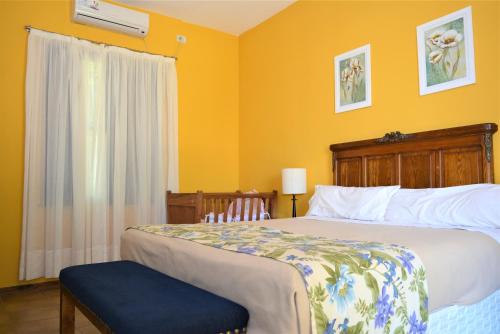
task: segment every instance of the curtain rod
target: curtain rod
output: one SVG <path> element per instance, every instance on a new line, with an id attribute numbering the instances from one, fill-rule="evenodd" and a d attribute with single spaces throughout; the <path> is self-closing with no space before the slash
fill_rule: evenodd
<path id="1" fill-rule="evenodd" d="M 82 38 L 70 35 L 62 34 L 50 31 L 37 28 L 30 26 L 32 25 L 27 25 L 23 28 L 28 32 L 30 32 L 32 28 L 33 29 L 34 29 L 50 33 L 58 34 L 64 36 L 69 37 L 73 37 L 79 40 L 82 40 L 90 42 L 96 44 L 101 45 L 118 47 L 126 49 L 135 52 L 144 53 L 152 55 L 164 57 L 169 58 L 173 58 L 176 62 L 178 58 L 175 56 L 169 55 L 157 54 L 140 50 L 121 46 L 114 45 L 103 42 L 96 41 Z"/>

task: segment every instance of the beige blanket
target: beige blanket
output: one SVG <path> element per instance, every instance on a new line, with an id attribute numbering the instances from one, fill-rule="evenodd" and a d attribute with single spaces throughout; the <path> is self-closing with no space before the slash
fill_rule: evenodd
<path id="1" fill-rule="evenodd" d="M 247 308 L 250 314 L 248 329 L 250 333 L 310 333 L 309 302 L 302 277 L 295 269 L 287 264 L 270 259 L 213 248 L 185 240 L 163 237 L 135 230 L 129 230 L 123 233 L 121 251 L 122 259 L 135 261 L 174 277 L 234 301 Z M 426 267 L 429 293 L 429 308 L 431 312 L 450 305 L 475 303 L 500 288 L 500 244 L 489 237 L 478 232 L 456 230 L 370 225 L 299 219 L 279 219 L 256 224 L 262 224 L 287 231 L 340 239 L 394 243 L 408 247 L 418 254 Z"/>

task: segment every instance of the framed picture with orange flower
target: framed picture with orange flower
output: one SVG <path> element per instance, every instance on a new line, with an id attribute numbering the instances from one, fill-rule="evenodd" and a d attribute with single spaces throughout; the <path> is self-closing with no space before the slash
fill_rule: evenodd
<path id="1" fill-rule="evenodd" d="M 475 70 L 473 37 L 472 16 L 472 11 L 470 6 L 417 27 L 418 59 L 419 71 L 420 95 L 424 95 L 475 83 Z"/>
<path id="2" fill-rule="evenodd" d="M 342 54 L 335 57 L 334 61 L 335 91 L 335 112 L 338 113 L 366 107 L 371 106 L 372 102 L 371 95 L 371 74 L 370 51 L 370 44 L 361 47 Z"/>

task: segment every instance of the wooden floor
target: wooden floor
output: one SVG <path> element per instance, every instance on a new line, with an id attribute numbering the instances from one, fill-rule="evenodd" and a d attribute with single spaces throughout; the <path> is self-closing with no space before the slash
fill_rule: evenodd
<path id="1" fill-rule="evenodd" d="M 25 334 L 29 334 L 33 333 L 40 334 L 59 333 L 59 292 L 57 283 L 48 285 L 36 286 L 7 291 L 0 291 L 0 333 L 3 334 Z M 95 333 L 100 332 L 76 309 L 76 333 L 80 334 Z"/>

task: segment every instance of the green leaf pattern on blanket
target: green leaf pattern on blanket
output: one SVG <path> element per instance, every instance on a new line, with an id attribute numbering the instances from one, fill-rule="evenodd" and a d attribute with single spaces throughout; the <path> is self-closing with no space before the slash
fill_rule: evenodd
<path id="1" fill-rule="evenodd" d="M 310 304 L 312 332 L 319 334 L 340 334 L 395 333 L 424 334 L 427 328 L 428 312 L 427 282 L 424 268 L 418 256 L 407 248 L 398 245 L 333 239 L 297 234 L 271 228 L 251 225 L 242 223 L 214 225 L 205 224 L 185 225 L 159 225 L 137 226 L 132 228 L 146 232 L 168 237 L 180 238 L 216 248 L 257 256 L 266 257 L 290 264 L 298 270 L 303 278 L 308 294 Z"/>

